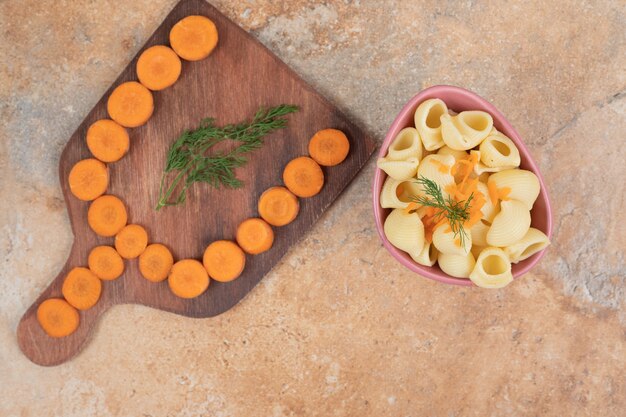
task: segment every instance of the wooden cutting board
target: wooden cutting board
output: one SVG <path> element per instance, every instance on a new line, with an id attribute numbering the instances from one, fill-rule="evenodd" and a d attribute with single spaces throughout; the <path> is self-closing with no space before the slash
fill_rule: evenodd
<path id="1" fill-rule="evenodd" d="M 203 0 L 182 0 L 171 12 L 71 136 L 61 156 L 59 170 L 61 183 L 75 239 L 68 260 L 50 285 L 24 314 L 17 331 L 19 346 L 29 359 L 40 365 L 58 365 L 76 355 L 86 343 L 100 316 L 115 304 L 136 303 L 191 317 L 211 317 L 228 310 L 243 298 L 282 257 L 293 244 L 300 240 L 358 172 L 373 152 L 375 144 L 367 135 L 259 42 Z M 131 144 L 129 153 L 117 163 L 109 164 L 110 178 L 108 193 L 119 196 L 125 203 L 129 214 L 129 223 L 141 224 L 148 230 L 150 243 L 163 243 L 171 249 L 175 259 L 190 258 L 200 259 L 206 246 L 216 239 L 234 239 L 237 225 L 246 218 L 258 216 L 256 206 L 258 198 L 265 189 L 282 183 L 282 170 L 291 158 L 307 154 L 308 139 L 318 130 L 332 127 L 344 131 L 350 140 L 350 154 L 341 165 L 324 169 L 326 181 L 322 192 L 313 198 L 302 199 L 299 217 L 289 225 L 275 229 L 274 247 L 263 255 L 247 256 L 245 270 L 240 278 L 230 283 L 212 281 L 207 291 L 191 301 L 173 296 L 166 281 L 153 284 L 140 276 L 136 260 L 125 261 L 125 274 L 114 281 L 103 281 L 102 299 L 92 308 L 80 313 L 80 326 L 72 335 L 57 340 L 46 335 L 36 319 L 36 309 L 43 300 L 61 296 L 61 286 L 67 272 L 75 266 L 86 266 L 89 251 L 96 245 L 113 245 L 113 238 L 97 237 L 86 223 L 88 202 L 79 201 L 70 193 L 67 181 L 69 171 L 76 162 L 90 156 L 85 141 L 86 130 L 96 119 L 107 118 L 106 101 L 113 88 L 125 81 L 136 80 L 135 67 L 138 56 L 144 49 L 157 44 L 168 44 L 169 29 L 181 18 L 195 14 L 208 16 L 219 30 L 219 45 L 208 58 L 197 62 L 183 62 L 181 77 L 174 86 L 154 93 L 155 111 L 151 119 L 142 127 L 130 129 Z M 285 103 L 298 105 L 301 111 L 289 116 L 288 128 L 267 136 L 264 147 L 252 153 L 246 166 L 236 172 L 245 183 L 241 190 L 215 189 L 205 184 L 196 184 L 189 191 L 187 202 L 183 206 L 167 207 L 157 212 L 154 208 L 158 199 L 159 182 L 169 146 L 185 129 L 195 129 L 203 118 L 215 117 L 220 125 L 250 119 L 260 106 L 272 106 Z"/>

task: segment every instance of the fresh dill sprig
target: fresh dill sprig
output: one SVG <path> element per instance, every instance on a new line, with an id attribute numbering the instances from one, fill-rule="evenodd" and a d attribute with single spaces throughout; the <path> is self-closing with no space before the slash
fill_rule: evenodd
<path id="1" fill-rule="evenodd" d="M 455 238 L 459 236 L 461 247 L 465 247 L 465 240 L 468 236 L 463 224 L 469 219 L 470 215 L 469 211 L 474 194 L 473 191 L 465 201 L 456 201 L 449 196 L 444 199 L 440 186 L 435 182 L 420 175 L 415 181 L 423 187 L 426 196 L 419 196 L 411 200 L 423 206 L 435 207 L 438 210 L 435 215 L 436 222 L 443 217 L 447 219 Z"/>
<path id="2" fill-rule="evenodd" d="M 239 188 L 244 184 L 235 175 L 234 170 L 244 165 L 248 160 L 242 155 L 260 148 L 263 144 L 263 137 L 275 130 L 284 128 L 288 122 L 284 116 L 297 111 L 299 107 L 292 105 L 281 105 L 267 109 L 261 107 L 255 115 L 252 121 L 218 127 L 213 118 L 204 119 L 198 129 L 190 131 L 186 131 L 173 143 L 168 152 L 165 169 L 162 175 L 159 192 L 159 199 L 156 210 L 166 206 L 177 205 L 185 202 L 187 189 L 195 182 L 205 182 L 216 188 L 223 186 L 229 188 Z M 231 151 L 209 153 L 210 148 L 227 139 L 240 143 Z"/>

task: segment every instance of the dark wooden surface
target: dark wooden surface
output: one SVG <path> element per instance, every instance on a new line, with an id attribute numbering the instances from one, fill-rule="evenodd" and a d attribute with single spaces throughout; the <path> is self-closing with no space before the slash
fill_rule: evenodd
<path id="1" fill-rule="evenodd" d="M 319 129 L 331 127 L 343 130 L 350 140 L 351 149 L 347 159 L 340 165 L 324 169 L 326 180 L 322 193 L 310 199 L 301 199 L 301 210 L 296 220 L 288 226 L 275 229 L 274 248 L 260 256 L 247 256 L 245 271 L 241 277 L 230 283 L 211 282 L 208 290 L 196 299 L 186 300 L 173 296 L 166 282 L 152 283 L 140 277 L 136 260 L 125 261 L 125 275 L 114 281 L 104 281 L 101 299 L 92 309 L 80 313 L 81 324 L 73 335 L 59 339 L 49 338 L 36 321 L 36 309 L 40 302 L 51 297 L 61 297 L 61 286 L 66 273 L 75 266 L 86 266 L 88 253 L 96 245 L 112 245 L 114 239 L 98 237 L 89 228 L 86 219 L 89 203 L 80 201 L 70 193 L 67 182 L 69 171 L 76 162 L 91 156 L 85 144 L 86 129 L 96 120 L 107 117 L 106 101 L 113 88 L 123 82 L 136 79 L 135 66 L 139 52 L 87 116 L 69 140 L 61 156 L 59 171 L 61 184 L 75 238 L 68 261 L 50 285 L 24 314 L 17 331 L 19 345 L 26 356 L 35 363 L 48 366 L 63 363 L 78 353 L 87 341 L 99 317 L 115 304 L 136 303 L 191 317 L 211 317 L 228 310 L 243 298 L 282 257 L 292 244 L 303 238 L 314 223 L 359 171 L 374 150 L 374 142 L 331 104 L 317 93 L 260 43 L 203 0 L 181 0 L 141 49 L 158 44 L 168 44 L 169 29 L 180 19 L 191 14 L 205 15 L 214 21 L 219 31 L 219 45 L 207 59 L 197 62 L 183 62 L 181 77 L 173 87 L 154 93 L 155 113 L 145 126 L 129 130 L 131 138 L 130 152 L 121 160 L 109 165 L 110 179 L 108 193 L 119 196 L 126 204 L 130 222 L 146 226 L 151 243 L 163 243 L 171 249 L 176 260 L 186 258 L 200 259 L 206 246 L 216 239 L 233 239 L 237 224 L 247 217 L 257 216 L 256 201 L 265 188 L 281 184 L 282 169 L 291 158 L 307 154 L 308 139 Z M 167 207 L 158 212 L 154 210 L 158 196 L 158 184 L 169 145 L 184 129 L 195 128 L 204 117 L 212 116 L 221 124 L 240 121 L 253 115 L 259 106 L 271 106 L 284 103 L 296 104 L 302 109 L 289 117 L 288 128 L 268 136 L 263 148 L 251 154 L 247 166 L 238 170 L 238 177 L 245 181 L 245 188 L 237 190 L 216 190 L 205 184 L 196 184 L 189 192 L 186 205 L 178 207 Z"/>

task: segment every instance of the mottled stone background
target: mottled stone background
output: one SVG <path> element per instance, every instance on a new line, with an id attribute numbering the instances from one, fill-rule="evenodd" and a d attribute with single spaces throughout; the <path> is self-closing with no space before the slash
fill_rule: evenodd
<path id="1" fill-rule="evenodd" d="M 625 213 L 626 143 L 626 4 L 622 1 L 401 1 L 216 0 L 213 4 L 255 36 L 380 141 L 400 107 L 421 88 L 446 82 L 470 88 L 497 105 L 526 139 L 546 178 L 555 211 L 554 242 L 538 268 L 500 292 L 451 287 L 420 278 L 394 262 L 378 241 L 371 213 L 370 192 L 373 160 L 315 227 L 239 305 L 217 318 L 194 320 L 134 305 L 116 307 L 104 317 L 85 351 L 67 364 L 47 369 L 30 363 L 19 351 L 14 334 L 21 315 L 62 267 L 73 240 L 57 177 L 59 154 L 71 133 L 173 6 L 174 0 L 104 1 L 1 0 L 0 5 L 0 355 L 0 416 L 567 416 L 623 416 L 626 411 Z"/>

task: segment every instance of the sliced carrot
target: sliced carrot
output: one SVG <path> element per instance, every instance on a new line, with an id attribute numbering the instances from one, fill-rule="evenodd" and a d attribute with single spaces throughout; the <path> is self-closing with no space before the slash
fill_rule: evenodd
<path id="1" fill-rule="evenodd" d="M 51 337 L 58 338 L 67 336 L 73 333 L 78 327 L 80 320 L 78 311 L 65 300 L 56 298 L 52 298 L 44 301 L 38 306 L 37 313 L 37 320 L 44 331 Z"/>
<path id="2" fill-rule="evenodd" d="M 102 119 L 93 123 L 89 128 L 86 135 L 86 142 L 89 149 L 93 156 L 103 162 L 115 162 L 122 158 L 127 152 L 129 148 L 129 135 L 125 128 L 112 120 L 106 119 Z"/>
<path id="3" fill-rule="evenodd" d="M 245 266 L 245 255 L 243 251 L 238 245 L 231 241 L 225 240 L 212 242 L 206 249 L 203 256 L 203 264 L 208 273 L 211 278 L 221 282 L 229 282 L 239 277 L 243 271 Z"/>
<path id="4" fill-rule="evenodd" d="M 137 62 L 136 69 L 138 78 L 141 84 L 151 90 L 156 91 L 164 89 L 174 84 L 179 78 L 181 71 L 181 62 L 179 56 L 169 47 L 162 45 L 156 45 L 145 50 L 140 56 Z"/>
<path id="5" fill-rule="evenodd" d="M 99 278 L 103 280 L 114 280 L 121 276 L 124 271 L 124 261 L 115 249 L 109 246 L 97 246 L 92 249 L 88 257 L 88 265 L 90 270 Z"/>
<path id="6" fill-rule="evenodd" d="M 283 180 L 287 188 L 294 194 L 299 197 L 312 197 L 320 192 L 324 183 L 324 175 L 319 165 L 313 159 L 306 157 L 299 157 L 290 161 L 285 168 L 283 174 Z"/>
<path id="7" fill-rule="evenodd" d="M 211 53 L 218 43 L 218 33 L 215 24 L 209 19 L 203 16 L 196 15 L 192 15 L 184 18 L 177 22 L 172 28 L 169 35 L 170 44 L 173 50 L 182 58 L 188 61 L 197 61 L 205 58 Z"/>
<path id="8" fill-rule="evenodd" d="M 261 219 L 257 218 L 250 218 L 244 221 L 237 227 L 236 240 L 240 247 L 247 253 L 254 255 L 259 254 L 268 250 L 273 246 L 274 235 L 272 230 L 268 223 Z"/>
<path id="9" fill-rule="evenodd" d="M 72 194 L 81 200 L 86 201 L 93 200 L 105 193 L 108 186 L 109 177 L 107 168 L 105 164 L 93 158 L 89 158 L 80 161 L 75 164 L 69 173 L 68 182 Z"/>
<path id="10" fill-rule="evenodd" d="M 146 123 L 153 113 L 154 105 L 152 93 L 148 89 L 138 82 L 132 81 L 121 84 L 113 90 L 107 102 L 107 110 L 110 117 L 116 122 L 122 126 L 127 127 L 137 127 Z"/>
<path id="11" fill-rule="evenodd" d="M 107 237 L 116 235 L 126 224 L 127 220 L 127 212 L 123 202 L 118 197 L 111 195 L 105 195 L 98 198 L 92 202 L 88 210 L 88 223 L 94 232 L 99 235 Z"/>
<path id="12" fill-rule="evenodd" d="M 121 257 L 128 259 L 132 259 L 138 257 L 146 249 L 148 241 L 148 235 L 146 231 L 141 225 L 133 224 L 127 225 L 115 235 L 115 248 Z"/>
<path id="13" fill-rule="evenodd" d="M 308 146 L 309 154 L 319 165 L 326 166 L 334 166 L 339 164 L 345 160 L 349 152 L 350 146 L 348 139 L 342 131 L 335 129 L 325 129 L 317 132 L 311 139 Z"/>
<path id="14" fill-rule="evenodd" d="M 171 290 L 174 294 L 182 298 L 194 298 L 202 294 L 209 287 L 209 277 L 207 271 L 199 261 L 192 259 L 186 259 L 176 262 L 172 267 L 168 279 L 168 283 Z"/>
<path id="15" fill-rule="evenodd" d="M 289 224 L 297 217 L 299 210 L 299 205 L 298 198 L 286 188 L 282 187 L 273 187 L 268 189 L 260 196 L 258 204 L 258 211 L 260 216 L 268 223 L 273 226 L 283 226 Z"/>
<path id="16" fill-rule="evenodd" d="M 62 293 L 66 301 L 74 307 L 80 310 L 86 310 L 94 306 L 100 298 L 102 286 L 100 279 L 89 269 L 81 267 L 74 267 L 67 275 L 62 286 Z"/>
<path id="17" fill-rule="evenodd" d="M 146 247 L 139 257 L 139 269 L 143 277 L 148 280 L 154 282 L 161 282 L 167 278 L 173 264 L 173 257 L 170 251 L 166 246 L 156 243 L 158 244 L 152 244 Z"/>

